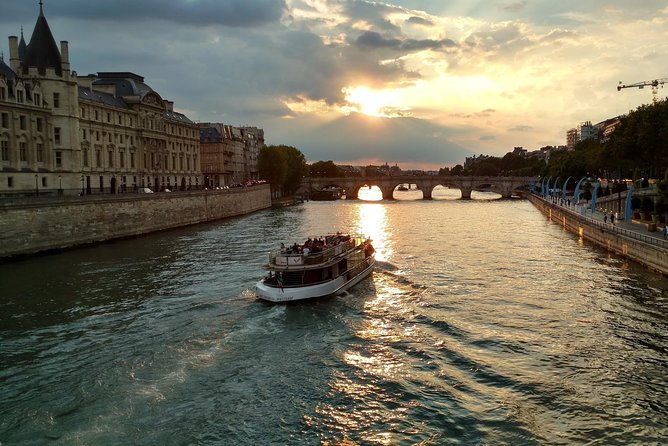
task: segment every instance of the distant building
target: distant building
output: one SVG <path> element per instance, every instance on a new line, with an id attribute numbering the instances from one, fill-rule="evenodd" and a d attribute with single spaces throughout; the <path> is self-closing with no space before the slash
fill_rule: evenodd
<path id="1" fill-rule="evenodd" d="M 10 65 L 0 59 L 0 194 L 33 193 L 114 193 L 149 187 L 156 189 L 197 187 L 200 182 L 198 127 L 184 115 L 174 111 L 172 102 L 166 101 L 145 83 L 143 77 L 130 73 L 100 73 L 79 78 L 75 72 L 70 72 L 68 42 L 61 42 L 59 50 L 40 5 L 40 12 L 29 44 L 13 35 L 9 37 Z"/>
<path id="2" fill-rule="evenodd" d="M 568 150 L 574 150 L 575 146 L 579 141 L 578 133 L 578 129 L 576 128 L 572 128 L 566 132 L 566 146 Z"/>
<path id="3" fill-rule="evenodd" d="M 482 154 L 476 158 L 476 154 L 471 157 L 467 157 L 465 158 L 464 169 L 466 169 L 470 168 L 475 164 L 487 159 L 491 156 Z"/>
<path id="4" fill-rule="evenodd" d="M 204 177 L 204 182 L 207 187 L 218 187 L 247 182 L 259 179 L 258 160 L 259 152 L 264 145 L 264 130 L 254 127 L 236 127 L 220 123 L 200 123 L 199 127 L 202 173 Z"/>
<path id="5" fill-rule="evenodd" d="M 599 128 L 593 125 L 592 125 L 591 121 L 585 121 L 580 124 L 578 128 L 578 142 L 585 141 L 585 140 L 598 138 L 599 132 Z"/>
<path id="6" fill-rule="evenodd" d="M 522 147 L 515 147 L 512 153 L 515 155 L 523 157 L 526 157 L 527 153 L 527 150 Z"/>
<path id="7" fill-rule="evenodd" d="M 621 117 L 620 116 L 616 117 L 610 118 L 594 125 L 599 129 L 599 136 L 601 142 L 605 142 L 609 140 L 612 133 L 618 128 L 621 123 Z"/>

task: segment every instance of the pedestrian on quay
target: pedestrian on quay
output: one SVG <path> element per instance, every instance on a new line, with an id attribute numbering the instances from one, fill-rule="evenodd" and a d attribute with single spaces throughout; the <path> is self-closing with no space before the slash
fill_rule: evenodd
<path id="1" fill-rule="evenodd" d="M 665 225 L 662 232 L 663 232 L 664 239 L 667 238 L 668 238 L 668 225 L 667 223 L 666 226 Z"/>
<path id="2" fill-rule="evenodd" d="M 615 217 L 614 212 L 611 212 L 610 216 L 610 220 L 611 224 L 615 225 L 614 224 Z"/>
<path id="3" fill-rule="evenodd" d="M 604 213 L 604 223 L 607 223 L 607 213 L 608 212 Z"/>

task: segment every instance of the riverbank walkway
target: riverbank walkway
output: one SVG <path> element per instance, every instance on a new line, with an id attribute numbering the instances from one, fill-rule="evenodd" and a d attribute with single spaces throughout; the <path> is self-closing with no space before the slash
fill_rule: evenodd
<path id="1" fill-rule="evenodd" d="M 649 230 L 651 226 L 650 222 L 632 220 L 627 222 L 626 220 L 618 218 L 614 218 L 614 223 L 611 222 L 610 216 L 613 212 L 597 210 L 592 212 L 591 207 L 591 203 L 584 203 L 575 207 L 565 205 L 553 204 L 554 206 L 569 212 L 576 213 L 593 224 L 607 230 L 612 231 L 626 237 L 653 245 L 668 249 L 668 239 L 664 234 L 665 223 L 656 223 L 656 231 Z"/>

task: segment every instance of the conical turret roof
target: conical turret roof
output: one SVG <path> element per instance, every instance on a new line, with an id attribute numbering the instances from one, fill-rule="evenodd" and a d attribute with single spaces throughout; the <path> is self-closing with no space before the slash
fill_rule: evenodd
<path id="1" fill-rule="evenodd" d="M 21 37 L 19 45 L 19 59 L 22 64 L 25 59 L 26 54 L 27 50 L 27 45 L 24 38 L 23 27 L 21 27 Z"/>
<path id="2" fill-rule="evenodd" d="M 24 74 L 27 74 L 30 67 L 37 67 L 40 74 L 46 74 L 46 68 L 54 68 L 57 75 L 62 77 L 61 56 L 56 43 L 43 12 L 41 2 L 40 3 L 40 14 L 37 20 L 30 42 L 28 46 L 22 66 Z"/>

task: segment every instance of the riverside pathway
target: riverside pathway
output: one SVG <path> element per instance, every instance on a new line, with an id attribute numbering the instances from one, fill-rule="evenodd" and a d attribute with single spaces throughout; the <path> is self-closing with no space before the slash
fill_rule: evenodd
<path id="1" fill-rule="evenodd" d="M 660 246 L 668 249 L 668 239 L 664 234 L 663 229 L 665 225 L 657 222 L 656 231 L 650 231 L 648 223 L 635 220 L 627 221 L 623 219 L 615 218 L 614 223 L 611 223 L 610 216 L 612 212 L 597 210 L 592 212 L 590 203 L 585 205 L 584 210 L 582 205 L 576 208 L 565 206 L 560 206 L 563 208 L 581 215 L 596 222 L 596 224 L 600 226 L 637 240 L 641 240 L 651 244 Z"/>

